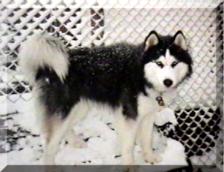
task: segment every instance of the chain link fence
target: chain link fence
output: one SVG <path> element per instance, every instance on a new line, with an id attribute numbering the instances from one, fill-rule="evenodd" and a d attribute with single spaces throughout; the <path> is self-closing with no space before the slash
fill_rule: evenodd
<path id="1" fill-rule="evenodd" d="M 9 1 L 5 0 L 0 7 L 1 12 L 0 21 L 0 100 L 1 105 L 7 105 L 8 102 L 25 101 L 29 101 L 33 98 L 29 93 L 31 89 L 20 69 L 17 57 L 20 44 L 30 36 L 36 33 L 45 31 L 62 39 L 68 48 L 73 48 L 79 46 L 94 46 L 115 43 L 113 42 L 127 41 L 131 43 L 138 43 L 144 40 L 145 36 L 153 29 L 162 34 L 173 34 L 178 30 L 182 30 L 187 37 L 194 64 L 192 78 L 183 83 L 178 91 L 178 95 L 171 106 L 175 111 L 179 123 L 175 130 L 167 134 L 185 144 L 185 152 L 194 164 L 201 164 L 210 165 L 217 164 L 220 168 L 223 164 L 223 125 L 222 110 L 223 72 L 223 3 L 221 0 L 209 1 L 210 0 L 196 2 L 190 1 L 146 1 L 118 1 L 115 3 L 103 1 L 100 3 L 96 1 L 89 2 L 57 1 L 38 0 L 34 1 Z"/>

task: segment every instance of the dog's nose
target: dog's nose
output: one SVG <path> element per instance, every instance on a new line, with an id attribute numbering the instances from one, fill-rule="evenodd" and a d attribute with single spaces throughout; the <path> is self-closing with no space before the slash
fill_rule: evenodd
<path id="1" fill-rule="evenodd" d="M 170 87 L 173 83 L 174 82 L 170 79 L 165 79 L 163 82 L 166 87 Z"/>

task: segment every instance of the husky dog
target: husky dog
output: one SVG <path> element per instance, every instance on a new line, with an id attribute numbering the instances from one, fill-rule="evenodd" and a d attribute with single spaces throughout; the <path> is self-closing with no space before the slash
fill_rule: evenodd
<path id="1" fill-rule="evenodd" d="M 186 40 L 184 35 L 180 30 L 174 35 L 162 36 L 155 31 L 151 31 L 142 43 L 137 45 L 125 43 L 120 43 L 108 46 L 102 46 L 91 48 L 79 48 L 71 50 L 67 50 L 60 41 L 55 38 L 42 34 L 34 36 L 23 43 L 20 50 L 20 63 L 33 88 L 34 93 L 36 96 L 36 110 L 39 118 L 43 119 L 43 126 L 46 136 L 46 147 L 45 156 L 46 164 L 54 164 L 54 158 L 57 152 L 60 142 L 73 125 L 82 119 L 93 106 L 102 107 L 106 108 L 114 113 L 116 130 L 121 144 L 121 151 L 123 164 L 130 165 L 134 163 L 133 149 L 137 135 L 140 139 L 140 143 L 145 161 L 152 163 L 160 162 L 160 157 L 153 152 L 152 147 L 152 131 L 154 119 L 154 115 L 161 107 L 157 98 L 162 99 L 163 104 L 167 104 L 170 96 L 179 84 L 191 75 L 192 71 L 192 59 L 188 51 Z"/>

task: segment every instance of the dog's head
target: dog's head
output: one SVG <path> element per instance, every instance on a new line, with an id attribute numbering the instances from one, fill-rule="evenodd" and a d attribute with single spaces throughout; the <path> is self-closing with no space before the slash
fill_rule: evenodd
<path id="1" fill-rule="evenodd" d="M 158 91 L 163 92 L 177 87 L 183 80 L 191 75 L 192 71 L 192 59 L 188 51 L 185 35 L 179 30 L 174 36 L 162 36 L 153 31 L 152 30 L 146 38 L 144 44 L 143 62 L 144 66 L 144 71 L 145 79 Z"/>

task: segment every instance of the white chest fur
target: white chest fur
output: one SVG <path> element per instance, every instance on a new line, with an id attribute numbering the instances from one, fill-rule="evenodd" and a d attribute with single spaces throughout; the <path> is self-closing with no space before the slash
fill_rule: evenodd
<path id="1" fill-rule="evenodd" d="M 154 114 L 154 113 L 159 111 L 160 109 L 160 107 L 157 101 L 156 102 L 156 97 L 161 95 L 159 94 L 158 92 L 153 89 L 146 89 L 147 94 L 148 94 L 147 96 L 141 93 L 138 97 L 138 113 L 140 117 L 142 117 L 146 115 Z M 175 92 L 174 90 L 170 90 L 170 91 L 165 92 L 160 96 L 162 96 L 163 100 L 165 104 L 165 106 L 167 106 L 175 96 Z"/>

